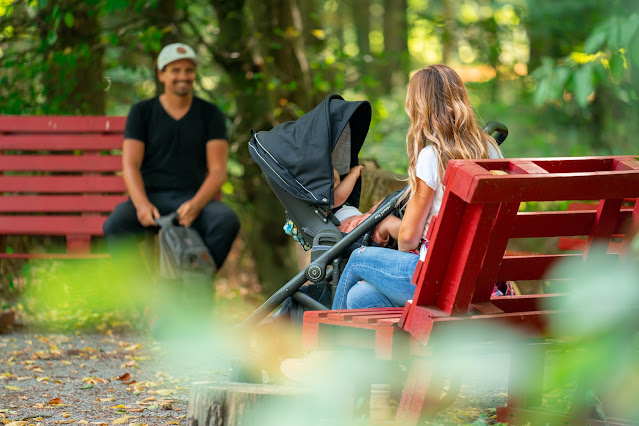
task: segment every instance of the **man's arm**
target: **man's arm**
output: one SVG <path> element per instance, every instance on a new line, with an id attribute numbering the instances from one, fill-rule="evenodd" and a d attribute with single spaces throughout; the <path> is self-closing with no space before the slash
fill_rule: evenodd
<path id="1" fill-rule="evenodd" d="M 127 189 L 129 195 L 136 209 L 139 222 L 146 227 L 155 225 L 154 218 L 159 219 L 160 215 L 157 209 L 149 200 L 146 193 L 141 173 L 140 171 L 144 155 L 145 147 L 144 143 L 135 139 L 124 139 L 122 154 L 123 170 L 123 176 Z"/>
<path id="2" fill-rule="evenodd" d="M 177 210 L 179 217 L 179 223 L 184 226 L 190 226 L 200 213 L 203 208 L 220 192 L 222 186 L 226 180 L 227 176 L 228 150 L 228 142 L 224 139 L 214 139 L 207 142 L 206 147 L 206 151 L 208 174 L 204 181 L 192 199 L 182 204 Z"/>

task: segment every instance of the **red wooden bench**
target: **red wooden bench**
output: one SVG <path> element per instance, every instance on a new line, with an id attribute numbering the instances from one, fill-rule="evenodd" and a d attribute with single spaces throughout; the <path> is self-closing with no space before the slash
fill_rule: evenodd
<path id="1" fill-rule="evenodd" d="M 124 182 L 120 175 L 121 165 L 121 150 L 126 117 L 114 116 L 0 116 L 0 258 L 67 257 L 93 257 L 102 255 L 90 253 L 91 238 L 103 235 L 102 226 L 107 216 L 118 203 L 126 199 Z M 6 253 L 6 239 L 7 235 L 52 236 L 66 237 L 66 254 Z"/>
<path id="2" fill-rule="evenodd" d="M 493 282 L 507 280 L 541 280 L 556 262 L 571 258 L 580 258 L 587 261 L 594 255 L 620 256 L 614 253 L 605 254 L 607 244 L 618 235 L 624 235 L 619 247 L 623 254 L 639 224 L 639 203 L 632 210 L 623 206 L 624 199 L 639 197 L 639 156 L 486 160 L 451 161 L 445 176 L 446 189 L 441 210 L 429 233 L 429 250 L 425 261 L 417 266 L 412 280 L 417 286 L 414 298 L 402 308 L 305 312 L 303 328 L 303 345 L 305 349 L 354 347 L 373 352 L 378 359 L 407 362 L 410 367 L 395 420 L 397 424 L 415 424 L 421 419 L 432 417 L 436 411 L 441 393 L 435 374 L 438 370 L 431 355 L 443 338 L 470 325 L 506 326 L 519 331 L 526 337 L 522 350 L 511 356 L 510 384 L 506 407 L 497 408 L 497 421 L 519 424 L 536 424 L 542 409 L 544 356 L 532 349 L 553 335 L 547 324 L 559 313 L 548 309 L 544 302 L 566 296 L 554 294 L 491 297 Z M 583 252 L 578 254 L 547 254 L 507 255 L 508 241 L 524 238 L 548 238 L 583 235 L 587 237 Z M 560 200 L 594 200 L 599 204 L 596 210 L 534 212 L 519 212 L 520 203 L 530 201 L 555 201 Z M 544 422 L 586 423 L 585 419 L 570 418 L 565 414 L 551 414 Z M 476 344 L 498 342 L 502 335 L 508 344 L 509 333 L 496 333 L 489 339 L 478 334 Z M 512 384 L 524 375 L 529 392 L 522 394 Z M 506 171 L 506 175 L 492 174 L 491 170 Z M 571 277 L 553 277 L 565 280 Z M 460 345 L 473 342 L 455 342 Z"/>

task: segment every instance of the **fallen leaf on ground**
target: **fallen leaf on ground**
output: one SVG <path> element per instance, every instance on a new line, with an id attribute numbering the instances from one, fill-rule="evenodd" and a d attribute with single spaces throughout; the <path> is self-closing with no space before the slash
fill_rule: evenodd
<path id="1" fill-rule="evenodd" d="M 141 344 L 135 344 L 130 346 L 129 346 L 123 349 L 123 351 L 127 351 L 128 352 L 137 350 L 143 347 L 142 346 Z"/>
<path id="2" fill-rule="evenodd" d="M 156 393 L 163 396 L 167 396 L 172 394 L 176 392 L 175 391 L 171 389 L 161 389 L 154 392 Z"/>
<path id="3" fill-rule="evenodd" d="M 60 414 L 62 415 L 61 416 L 66 418 L 71 416 L 71 413 L 65 412 Z"/>
<path id="4" fill-rule="evenodd" d="M 63 401 L 59 398 L 53 398 L 46 404 L 49 405 L 63 405 Z"/>
<path id="5" fill-rule="evenodd" d="M 127 423 L 127 422 L 130 417 L 131 416 L 124 416 L 119 418 L 118 418 L 114 420 L 112 424 L 123 424 Z"/>
<path id="6" fill-rule="evenodd" d="M 28 425 L 28 422 L 26 421 L 13 421 L 4 425 L 7 426 L 24 426 Z"/>
<path id="7" fill-rule="evenodd" d="M 6 385 L 5 388 L 9 390 L 22 390 L 22 388 L 15 386 L 10 386 Z"/>
<path id="8" fill-rule="evenodd" d="M 111 402 L 115 400 L 114 396 L 112 396 L 110 397 L 98 398 L 97 401 L 106 402 Z"/>
<path id="9" fill-rule="evenodd" d="M 128 372 L 118 377 L 117 379 L 124 382 L 130 380 L 131 377 L 129 373 Z"/>
<path id="10" fill-rule="evenodd" d="M 155 401 L 156 399 L 155 397 L 151 396 L 152 397 L 148 397 L 142 400 L 142 402 L 144 402 Z"/>

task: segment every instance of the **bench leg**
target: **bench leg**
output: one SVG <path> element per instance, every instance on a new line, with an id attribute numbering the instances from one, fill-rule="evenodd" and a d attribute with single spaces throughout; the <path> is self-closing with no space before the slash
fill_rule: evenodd
<path id="1" fill-rule="evenodd" d="M 436 380 L 434 364 L 432 359 L 420 359 L 413 360 L 413 362 L 409 369 L 407 379 L 398 408 L 395 420 L 395 425 L 416 425 L 421 420 L 428 420 L 433 418 L 436 412 L 442 391 L 443 385 L 442 380 Z"/>
<path id="2" fill-rule="evenodd" d="M 90 253 L 90 235 L 78 234 L 75 234 L 66 236 L 67 246 L 67 253 Z"/>

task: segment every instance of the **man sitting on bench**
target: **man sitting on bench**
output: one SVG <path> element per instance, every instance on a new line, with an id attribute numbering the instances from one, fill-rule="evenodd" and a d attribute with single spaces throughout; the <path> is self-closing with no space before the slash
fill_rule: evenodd
<path id="1" fill-rule="evenodd" d="M 156 228 L 156 219 L 177 211 L 179 223 L 184 226 L 192 226 L 198 231 L 219 269 L 223 264 L 239 229 L 239 218 L 228 206 L 215 199 L 226 179 L 228 148 L 224 116 L 216 106 L 194 96 L 193 89 L 197 57 L 193 49 L 185 44 L 175 43 L 164 47 L 157 58 L 158 77 L 164 86 L 164 93 L 159 96 L 133 105 L 127 118 L 122 152 L 123 164 L 123 175 L 130 199 L 118 205 L 104 224 L 104 233 L 111 250 L 126 236 L 143 233 L 146 228 Z"/>

